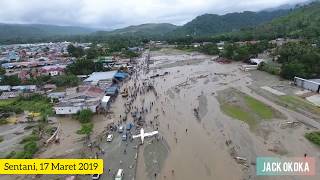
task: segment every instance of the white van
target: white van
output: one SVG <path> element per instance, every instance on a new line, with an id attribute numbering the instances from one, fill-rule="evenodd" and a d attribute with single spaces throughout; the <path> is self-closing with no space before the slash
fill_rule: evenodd
<path id="1" fill-rule="evenodd" d="M 119 169 L 115 178 L 115 180 L 122 180 L 123 178 L 124 172 L 123 174 L 123 169 Z"/>

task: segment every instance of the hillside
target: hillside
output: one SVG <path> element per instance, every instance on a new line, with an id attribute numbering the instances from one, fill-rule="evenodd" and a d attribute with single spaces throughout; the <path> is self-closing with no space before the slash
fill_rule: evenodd
<path id="1" fill-rule="evenodd" d="M 270 21 L 275 18 L 288 14 L 290 10 L 277 10 L 269 12 L 268 11 L 256 12 L 251 12 L 247 11 L 240 13 L 230 13 L 222 16 L 213 14 L 207 14 L 196 17 L 195 19 L 181 27 L 176 29 L 174 32 L 170 33 L 170 35 L 175 36 L 184 36 L 188 35 L 193 36 L 204 36 L 213 35 L 226 32 L 237 31 L 243 28 L 248 27 L 255 26 L 265 22 Z"/>
<path id="2" fill-rule="evenodd" d="M 36 39 L 47 38 L 55 36 L 62 36 L 77 35 L 81 35 L 88 34 L 95 31 L 92 29 L 79 27 L 67 26 L 46 25 L 38 24 L 1 24 L 0 22 L 0 43 L 4 43 L 14 41 L 21 39 L 23 40 Z"/>
<path id="3" fill-rule="evenodd" d="M 286 16 L 281 17 L 275 19 L 268 23 L 263 24 L 256 27 L 243 30 L 239 32 L 226 34 L 222 36 L 229 38 L 234 39 L 272 39 L 280 37 L 302 38 L 306 38 L 311 39 L 320 37 L 320 1 L 314 2 L 308 5 L 303 6 L 293 11 Z"/>
<path id="4" fill-rule="evenodd" d="M 167 23 L 158 23 L 160 24 L 154 23 L 148 23 L 150 24 L 145 24 L 134 26 L 130 26 L 125 28 L 119 29 L 112 31 L 106 32 L 108 31 L 101 31 L 96 33 L 96 35 L 113 36 L 117 35 L 128 36 L 138 36 L 150 38 L 159 37 L 161 37 L 177 28 L 175 25 Z"/>

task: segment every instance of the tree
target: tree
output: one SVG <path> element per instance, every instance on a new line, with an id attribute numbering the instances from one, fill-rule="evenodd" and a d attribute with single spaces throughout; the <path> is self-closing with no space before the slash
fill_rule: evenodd
<path id="1" fill-rule="evenodd" d="M 307 75 L 305 71 L 305 67 L 301 64 L 297 62 L 290 62 L 292 63 L 283 64 L 281 70 L 280 75 L 285 78 L 288 79 L 292 79 L 296 76 L 302 77 L 306 77 Z"/>
<path id="2" fill-rule="evenodd" d="M 70 55 L 77 58 L 81 57 L 85 55 L 85 53 L 83 49 L 84 48 L 79 47 L 75 47 L 73 44 L 69 44 L 67 48 L 67 50 L 69 54 Z"/>
<path id="3" fill-rule="evenodd" d="M 67 66 L 66 71 L 71 74 L 78 75 L 87 75 L 92 73 L 93 72 L 97 72 L 104 71 L 105 69 L 102 62 L 95 62 L 92 60 L 84 58 L 79 58 L 81 59 L 77 59 L 74 63 Z"/>
<path id="4" fill-rule="evenodd" d="M 27 79 L 27 81 L 23 84 L 27 84 L 38 85 L 40 86 L 45 84 L 49 82 L 47 81 L 50 81 L 51 77 L 50 75 L 42 75 L 44 76 L 40 76 L 33 78 Z"/>
<path id="5" fill-rule="evenodd" d="M 224 48 L 224 50 L 222 54 L 223 57 L 230 59 L 232 59 L 234 52 L 235 48 L 233 44 L 227 44 Z"/>
<path id="6" fill-rule="evenodd" d="M 5 75 L 6 71 L 4 68 L 0 67 L 0 75 Z"/>
<path id="7" fill-rule="evenodd" d="M 200 52 L 202 52 L 209 55 L 215 55 L 219 54 L 219 50 L 217 46 L 214 44 L 207 44 L 205 45 L 204 45 L 200 47 Z"/>
<path id="8" fill-rule="evenodd" d="M 3 85 L 9 85 L 13 86 L 20 85 L 21 83 L 21 81 L 17 75 L 13 75 L 9 76 L 4 76 L 1 83 Z"/>
<path id="9" fill-rule="evenodd" d="M 247 46 L 240 46 L 242 47 L 237 47 L 237 50 L 236 48 L 233 54 L 232 59 L 238 61 L 244 61 L 249 59 L 251 54 L 250 53 Z"/>
<path id="10" fill-rule="evenodd" d="M 82 123 L 89 123 L 91 120 L 93 116 L 93 112 L 89 109 L 85 109 L 80 111 L 76 114 L 76 119 L 80 121 Z"/>
<path id="11" fill-rule="evenodd" d="M 320 51 L 317 47 L 313 47 L 310 43 L 302 42 L 298 43 L 289 43 L 277 49 L 276 53 L 279 57 L 277 62 L 282 63 L 281 71 L 280 75 L 285 78 L 287 79 L 291 79 L 295 76 L 298 76 L 304 78 L 320 78 Z"/>
<path id="12" fill-rule="evenodd" d="M 56 76 L 51 79 L 51 83 L 57 84 L 56 85 L 56 86 L 61 87 L 71 87 L 76 86 L 78 85 L 80 81 L 79 81 L 78 77 L 72 74 L 68 74 L 64 75 Z"/>
<path id="13" fill-rule="evenodd" d="M 140 56 L 139 55 L 139 53 L 133 51 L 127 50 L 123 50 L 122 53 L 124 56 L 124 57 L 128 58 L 132 58 Z"/>
<path id="14" fill-rule="evenodd" d="M 89 48 L 86 52 L 86 55 L 87 59 L 94 59 L 98 57 L 100 55 L 98 49 L 97 51 L 96 47 L 92 46 L 94 47 Z"/>
<path id="15" fill-rule="evenodd" d="M 94 64 L 93 60 L 89 60 L 85 58 L 79 58 L 81 59 L 77 59 L 74 63 L 67 66 L 67 72 L 68 72 L 75 75 L 86 75 L 90 74 L 95 71 L 95 62 Z"/>

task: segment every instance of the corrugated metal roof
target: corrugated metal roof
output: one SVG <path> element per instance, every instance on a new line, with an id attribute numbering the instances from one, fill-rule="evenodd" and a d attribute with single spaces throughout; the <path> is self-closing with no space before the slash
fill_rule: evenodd
<path id="1" fill-rule="evenodd" d="M 95 72 L 90 75 L 89 78 L 85 79 L 84 82 L 95 82 L 103 80 L 113 79 L 114 75 L 118 72 L 116 71 L 110 71 L 106 72 Z"/>

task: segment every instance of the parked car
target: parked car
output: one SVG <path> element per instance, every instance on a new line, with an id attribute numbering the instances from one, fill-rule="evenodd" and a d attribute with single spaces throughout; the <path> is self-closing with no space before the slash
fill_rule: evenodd
<path id="1" fill-rule="evenodd" d="M 123 178 L 124 172 L 123 174 L 123 169 L 119 169 L 116 175 L 115 180 L 122 180 Z"/>
<path id="2" fill-rule="evenodd" d="M 111 142 L 113 139 L 113 134 L 109 134 L 107 137 L 107 142 Z"/>
<path id="3" fill-rule="evenodd" d="M 122 136 L 122 141 L 126 141 L 127 139 L 127 135 L 124 133 Z"/>
<path id="4" fill-rule="evenodd" d="M 123 133 L 124 129 L 123 125 L 122 127 L 121 125 L 118 130 L 119 133 Z"/>
<path id="5" fill-rule="evenodd" d="M 130 131 L 133 126 L 133 124 L 132 123 L 128 123 L 126 128 L 128 132 L 129 131 Z"/>

